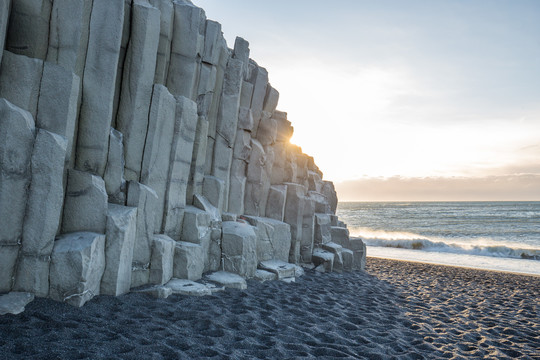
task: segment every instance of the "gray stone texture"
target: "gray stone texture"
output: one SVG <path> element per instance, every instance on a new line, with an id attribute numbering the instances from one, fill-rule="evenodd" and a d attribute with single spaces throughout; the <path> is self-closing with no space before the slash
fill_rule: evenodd
<path id="1" fill-rule="evenodd" d="M 165 87 L 161 85 L 154 85 L 154 89 L 150 111 L 148 131 L 146 136 L 140 182 L 152 188 L 158 196 L 158 200 L 157 211 L 155 212 L 154 233 L 160 233 L 162 229 L 163 214 L 169 177 L 169 171 L 171 155 L 175 131 L 175 125 L 176 101 L 173 95 L 171 95 Z"/>
<path id="2" fill-rule="evenodd" d="M 155 214 L 158 210 L 158 196 L 154 190 L 149 187 L 134 181 L 130 181 L 128 185 L 127 200 L 126 205 L 137 208 L 136 235 L 133 253 L 132 270 L 131 287 L 137 287 L 148 283 L 150 274 L 151 249 L 154 236 L 154 228 Z"/>
<path id="3" fill-rule="evenodd" d="M 239 222 L 223 222 L 222 244 L 223 268 L 226 272 L 232 272 L 247 278 L 253 277 L 257 268 L 257 260 L 256 241 L 257 237 L 253 227 L 250 225 Z"/>
<path id="4" fill-rule="evenodd" d="M 153 284 L 162 285 L 168 282 L 173 276 L 173 266 L 174 254 L 176 242 L 168 236 L 157 234 L 153 236 L 150 272 L 150 283 Z"/>
<path id="5" fill-rule="evenodd" d="M 36 126 L 54 133 L 61 135 L 67 139 L 66 166 L 72 168 L 74 164 L 75 160 L 76 131 L 77 127 L 78 103 L 80 86 L 80 78 L 72 72 L 67 70 L 61 66 L 50 62 L 44 63 L 37 108 Z"/>
<path id="6" fill-rule="evenodd" d="M 315 219 L 314 245 L 320 245 L 332 241 L 331 226 L 331 219 L 329 214 L 314 213 Z"/>
<path id="7" fill-rule="evenodd" d="M 14 288 L 17 291 L 29 291 L 40 297 L 47 297 L 49 289 L 49 262 L 48 258 L 52 251 L 56 234 L 59 228 L 64 195 L 63 183 L 64 163 L 67 143 L 66 139 L 56 134 L 40 129 L 37 134 L 34 145 L 31 162 L 32 180 L 29 191 L 23 227 L 21 251 Z"/>
<path id="8" fill-rule="evenodd" d="M 201 279 L 204 267 L 204 257 L 203 250 L 201 246 L 193 243 L 180 241 L 175 243 L 174 264 L 173 274 L 175 278 L 191 280 L 193 281 Z"/>
<path id="9" fill-rule="evenodd" d="M 285 208 L 287 192 L 287 185 L 274 185 L 270 186 L 266 208 L 266 217 L 274 219 L 279 221 L 283 221 L 284 217 Z"/>
<path id="10" fill-rule="evenodd" d="M 291 246 L 291 236 L 290 225 L 274 219 L 249 216 L 245 216 L 245 218 L 255 229 L 257 237 L 257 244 L 256 248 L 258 261 L 279 260 L 283 262 L 287 262 L 289 257 L 289 250 Z"/>
<path id="11" fill-rule="evenodd" d="M 331 214 L 335 214 L 337 206 L 338 198 L 337 200 L 337 195 L 333 183 L 329 181 L 324 181 L 324 183 L 322 189 L 322 193 L 327 199 L 330 206 L 330 208 Z"/>
<path id="12" fill-rule="evenodd" d="M 16 315 L 24 311 L 26 305 L 34 300 L 34 294 L 26 292 L 12 292 L 0 296 L 0 316 L 7 314 L 11 314 Z"/>
<path id="13" fill-rule="evenodd" d="M 114 95 L 115 91 L 117 70 L 121 44 L 124 14 L 124 1 L 94 0 L 91 15 L 87 55 L 84 73 L 82 81 L 83 85 L 82 102 L 79 120 L 76 164 L 78 169 L 91 172 L 103 176 L 107 159 L 109 132 L 112 120 Z"/>
<path id="14" fill-rule="evenodd" d="M 107 206 L 107 195 L 103 179 L 89 173 L 76 170 L 68 170 L 67 188 L 63 210 L 62 233 L 87 231 L 101 234 L 105 233 L 106 226 Z"/>
<path id="15" fill-rule="evenodd" d="M 6 51 L 3 52 L 2 63 L 0 69 L 0 98 L 4 98 L 13 104 L 29 112 L 35 119 L 37 112 L 37 108 L 43 70 L 43 61 L 38 59 L 31 58 Z"/>
<path id="16" fill-rule="evenodd" d="M 289 258 L 289 262 L 294 263 L 299 263 L 300 259 L 300 247 L 302 236 L 303 219 L 305 195 L 305 187 L 301 185 L 292 183 L 286 183 L 287 187 L 287 196 L 285 205 L 284 222 L 289 224 L 291 227 L 291 246 Z"/>
<path id="17" fill-rule="evenodd" d="M 182 229 L 182 224 L 186 203 L 187 189 L 194 141 L 196 136 L 197 114 L 196 103 L 184 97 L 177 97 L 174 131 L 171 150 L 168 179 L 165 196 L 165 204 L 162 231 L 175 240 L 180 240 L 180 236 Z"/>
<path id="18" fill-rule="evenodd" d="M 332 242 L 333 242 L 347 248 L 351 249 L 351 247 L 349 239 L 349 231 L 347 228 L 338 226 L 331 226 L 330 231 L 331 229 L 331 234 Z"/>
<path id="19" fill-rule="evenodd" d="M 49 296 L 54 300 L 67 303 L 74 306 L 79 307 L 83 305 L 95 296 L 100 294 L 100 283 L 105 267 L 105 235 L 88 232 L 76 232 L 60 236 L 55 242 L 51 258 L 50 273 L 50 291 Z"/>
<path id="20" fill-rule="evenodd" d="M 11 0 L 0 0 L 0 65 L 2 61 L 2 56 L 5 45 L 6 34 L 8 25 L 11 5 Z"/>
<path id="21" fill-rule="evenodd" d="M 90 23 L 90 19 L 92 10 L 92 0 L 54 0 L 51 13 L 50 26 L 49 41 L 46 61 L 57 64 L 80 77 L 83 75 L 87 52 Z"/>
<path id="22" fill-rule="evenodd" d="M 257 135 L 257 131 L 262 115 L 263 108 L 266 95 L 266 90 L 268 83 L 268 73 L 266 69 L 255 65 L 252 72 L 250 82 L 254 85 L 253 94 L 251 102 L 251 108 L 253 113 L 254 123 L 253 132 L 256 137 Z"/>
<path id="23" fill-rule="evenodd" d="M 302 226 L 302 231 L 300 245 L 300 261 L 303 263 L 311 263 L 311 257 L 313 249 L 314 243 L 314 224 L 315 202 L 309 197 L 304 197 L 304 204 Z"/>
<path id="24" fill-rule="evenodd" d="M 208 129 L 209 123 L 205 117 L 199 116 L 197 124 L 195 139 L 193 147 L 192 159 L 190 169 L 187 192 L 187 199 L 186 197 L 187 204 L 192 204 L 194 194 L 201 194 L 205 171 L 208 134 Z"/>
<path id="25" fill-rule="evenodd" d="M 112 204 L 108 204 L 105 250 L 105 269 L 101 281 L 100 294 L 118 296 L 129 292 L 131 285 L 133 251 L 135 242 L 136 234 L 137 208 Z"/>
<path id="26" fill-rule="evenodd" d="M 243 69 L 242 72 L 244 80 L 248 80 L 250 72 L 249 71 L 249 57 L 250 51 L 249 46 L 249 42 L 244 39 L 240 37 L 235 38 L 234 48 L 232 56 L 235 59 L 242 61 L 242 65 Z"/>
<path id="27" fill-rule="evenodd" d="M 173 27 L 174 15 L 173 2 L 169 0 L 149 0 L 149 3 L 160 11 L 160 33 L 157 54 L 155 74 L 154 79 L 154 83 L 161 84 L 166 84 L 167 77 L 171 52 L 171 45 L 173 33 Z"/>
<path id="28" fill-rule="evenodd" d="M 123 133 L 124 139 L 126 170 L 126 180 L 139 180 L 148 124 L 148 114 L 151 103 L 160 29 L 160 11 L 143 2 L 135 1 L 132 6 L 131 13 L 131 33 L 123 68 L 123 74 L 118 111 L 116 122 L 118 130 Z"/>
<path id="29" fill-rule="evenodd" d="M 126 198 L 126 181 L 124 177 L 124 167 L 125 163 L 124 159 L 123 136 L 120 132 L 112 128 L 111 127 L 110 134 L 109 147 L 107 163 L 103 179 L 104 178 L 106 190 L 109 197 L 109 202 L 124 205 Z"/>
<path id="30" fill-rule="evenodd" d="M 51 14 L 52 4 L 52 0 L 14 0 L 11 5 L 11 12 L 9 20 L 9 25 L 8 34 L 5 45 L 7 50 L 13 52 L 33 58 L 46 59 L 49 37 L 49 22 Z"/>
<path id="31" fill-rule="evenodd" d="M 245 189 L 247 177 L 245 176 L 246 172 L 246 162 L 242 160 L 233 159 L 231 167 L 230 181 L 229 194 L 228 211 L 233 213 L 240 214 L 244 214 Z"/>

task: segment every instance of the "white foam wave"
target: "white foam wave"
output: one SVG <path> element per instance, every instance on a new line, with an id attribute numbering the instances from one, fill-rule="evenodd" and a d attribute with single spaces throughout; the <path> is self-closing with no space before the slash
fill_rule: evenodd
<path id="1" fill-rule="evenodd" d="M 485 256 L 524 259 L 540 260 L 540 249 L 522 246 L 513 248 L 511 243 L 501 244 L 486 238 L 456 240 L 433 237 L 428 237 L 413 233 L 376 230 L 365 228 L 358 228 L 351 231 L 351 236 L 361 237 L 367 246 L 387 247 L 436 252 Z"/>

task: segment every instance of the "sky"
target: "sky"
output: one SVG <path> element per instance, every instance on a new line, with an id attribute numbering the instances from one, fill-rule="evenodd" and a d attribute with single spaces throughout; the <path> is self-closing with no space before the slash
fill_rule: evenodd
<path id="1" fill-rule="evenodd" d="M 208 18 L 219 21 L 230 48 L 238 35 L 250 42 L 251 57 L 268 70 L 270 82 L 280 93 L 279 110 L 286 111 L 296 130 L 291 142 L 301 146 L 304 152 L 313 156 L 327 179 L 334 181 L 341 201 L 482 200 L 540 200 L 540 0 L 309 0 L 194 0 L 195 4 L 205 9 Z"/>

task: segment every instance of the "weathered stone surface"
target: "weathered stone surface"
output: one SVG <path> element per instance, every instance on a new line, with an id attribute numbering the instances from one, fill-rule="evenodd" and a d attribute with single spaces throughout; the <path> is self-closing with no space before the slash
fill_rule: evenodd
<path id="1" fill-rule="evenodd" d="M 62 232 L 65 233 L 81 231 L 93 232 L 103 234 L 105 234 L 107 210 L 107 195 L 104 181 L 99 177 L 88 173 L 75 170 L 68 170 L 67 188 L 64 205 L 62 227 Z"/>
<path id="2" fill-rule="evenodd" d="M 260 123 L 257 132 L 257 138 L 263 146 L 273 145 L 276 141 L 277 131 L 277 121 L 271 117 L 271 113 L 263 111 Z"/>
<path id="3" fill-rule="evenodd" d="M 105 268 L 101 282 L 100 293 L 108 295 L 119 296 L 130 291 L 131 283 L 133 252 L 136 235 L 137 208 L 129 207 L 112 204 L 108 204 L 108 209 L 105 248 Z"/>
<path id="4" fill-rule="evenodd" d="M 238 120 L 241 88 L 242 86 L 242 76 L 243 64 L 241 60 L 230 58 L 227 64 L 224 80 L 221 99 L 217 121 L 216 133 L 223 137 L 229 146 L 232 147 L 234 143 L 237 127 Z"/>
<path id="5" fill-rule="evenodd" d="M 4 50 L 0 70 L 0 98 L 4 98 L 14 105 L 29 112 L 34 119 L 36 117 L 40 87 L 43 70 L 43 61 L 38 59 L 30 58 L 12 53 Z"/>
<path id="6" fill-rule="evenodd" d="M 256 235 L 253 227 L 249 225 L 238 222 L 223 222 L 222 245 L 223 267 L 225 271 L 232 272 L 247 278 L 253 277 L 257 268 Z"/>
<path id="7" fill-rule="evenodd" d="M 176 294 L 190 296 L 204 296 L 213 294 L 211 288 L 203 284 L 197 283 L 193 281 L 184 279 L 171 279 L 165 286 L 171 289 L 173 294 Z"/>
<path id="8" fill-rule="evenodd" d="M 161 232 L 168 180 L 172 145 L 174 137 L 174 132 L 175 122 L 171 120 L 175 118 L 176 108 L 176 100 L 163 85 L 154 85 L 154 89 L 149 118 L 149 123 L 144 150 L 143 160 L 141 174 L 141 182 L 154 190 L 158 196 L 158 201 L 157 210 L 155 213 L 154 232 L 157 233 Z"/>
<path id="9" fill-rule="evenodd" d="M 0 274 L 3 274 L 0 277 L 0 292 L 9 292 L 12 288 L 15 276 L 15 270 L 16 262 L 18 257 L 19 249 L 19 243 L 6 245 L 4 244 L 0 245 Z"/>
<path id="10" fill-rule="evenodd" d="M 195 6 L 190 2 L 186 1 L 173 1 L 174 9 L 174 19 L 173 34 L 171 48 L 171 55 L 168 74 L 167 86 L 174 95 L 180 95 L 194 100 L 196 95 L 196 86 L 200 59 L 204 44 L 205 15 L 203 10 Z"/>
<path id="11" fill-rule="evenodd" d="M 330 216 L 331 222 L 331 226 L 338 226 L 338 218 L 337 216 L 333 214 L 329 214 Z"/>
<path id="12" fill-rule="evenodd" d="M 77 232 L 60 236 L 55 242 L 51 258 L 50 273 L 50 291 L 49 296 L 54 300 L 64 302 L 74 306 L 80 307 L 95 296 L 100 294 L 100 283 L 105 267 L 105 235 L 87 232 Z"/>
<path id="13" fill-rule="evenodd" d="M 286 183 L 287 187 L 287 196 L 285 205 L 284 222 L 289 224 L 291 227 L 291 247 L 289 257 L 289 262 L 297 264 L 300 260 L 300 247 L 302 235 L 302 231 L 305 193 L 305 187 L 301 185 L 292 183 Z"/>
<path id="14" fill-rule="evenodd" d="M 154 190 L 149 187 L 134 181 L 130 181 L 128 185 L 127 202 L 127 206 L 137 207 L 136 236 L 133 253 L 132 270 L 131 287 L 137 287 L 149 283 L 150 270 L 151 250 L 152 243 L 154 236 L 154 228 L 155 212 L 158 211 L 158 196 Z"/>
<path id="15" fill-rule="evenodd" d="M 315 225 L 314 244 L 319 245 L 327 243 L 332 241 L 331 226 L 331 220 L 330 215 L 317 213 L 315 215 Z"/>
<path id="16" fill-rule="evenodd" d="M 223 43 L 219 40 L 223 37 L 221 29 L 221 24 L 215 21 L 210 20 L 206 20 L 205 31 L 204 48 L 202 56 L 202 61 L 209 64 L 216 65 L 218 64 L 221 51 L 220 45 Z"/>
<path id="17" fill-rule="evenodd" d="M 162 285 L 168 282 L 173 277 L 173 265 L 175 246 L 176 244 L 174 240 L 165 235 L 154 235 L 152 246 L 150 274 L 150 283 L 155 284 Z"/>
<path id="18" fill-rule="evenodd" d="M 313 250 L 314 240 L 314 216 L 315 208 L 314 201 L 310 198 L 305 196 L 304 200 L 304 204 L 302 226 L 301 242 L 300 249 L 300 261 L 304 263 L 311 263 L 311 255 Z"/>
<path id="19" fill-rule="evenodd" d="M 111 128 L 110 133 L 109 148 L 107 164 L 104 175 L 104 178 L 106 190 L 109 197 L 109 202 L 115 203 L 121 205 L 125 203 L 126 197 L 125 190 L 126 192 L 126 181 L 124 177 L 124 166 L 125 164 L 124 159 L 123 136 L 120 132 L 112 128 Z"/>
<path id="20" fill-rule="evenodd" d="M 354 262 L 353 267 L 354 269 L 363 270 L 365 269 L 366 261 L 366 246 L 364 242 L 363 242 L 361 238 L 351 237 L 349 241 L 350 250 L 354 251 L 353 257 L 354 255 Z"/>
<path id="21" fill-rule="evenodd" d="M 124 12 L 119 53 L 116 76 L 113 100 L 113 113 L 112 126 L 116 128 L 116 123 L 114 115 L 118 114 L 118 110 L 120 99 L 120 95 L 122 88 L 122 81 L 124 70 L 124 64 L 130 39 L 131 31 L 132 10 L 133 0 L 124 0 Z M 138 1 L 142 1 L 148 4 L 148 0 L 135 0 Z"/>
<path id="22" fill-rule="evenodd" d="M 19 0 L 12 1 L 12 5 L 9 24 L 8 36 L 6 40 L 6 48 L 10 51 L 33 58 L 45 59 L 47 52 L 49 37 L 49 22 L 51 14 L 52 1 L 48 0 Z"/>
<path id="23" fill-rule="evenodd" d="M 11 314 L 16 315 L 24 311 L 26 305 L 34 300 L 34 294 L 26 292 L 12 292 L 0 296 L 0 315 Z"/>
<path id="24" fill-rule="evenodd" d="M 324 184 L 322 189 L 322 193 L 327 199 L 330 206 L 331 214 L 335 214 L 337 206 L 338 198 L 337 200 L 337 195 L 333 183 L 329 181 L 324 181 Z"/>
<path id="25" fill-rule="evenodd" d="M 193 200 L 193 194 L 202 194 L 203 178 L 204 180 L 206 157 L 208 136 L 208 129 L 209 123 L 203 116 L 199 116 L 193 149 L 192 160 L 190 170 L 190 175 L 188 183 L 187 196 L 187 204 L 192 204 Z"/>
<path id="26" fill-rule="evenodd" d="M 242 71 L 244 80 L 245 79 L 246 81 L 249 77 L 249 57 L 250 51 L 249 46 L 249 42 L 244 39 L 240 37 L 235 38 L 234 48 L 232 56 L 235 59 L 242 61 L 243 65 L 243 69 Z"/>
<path id="27" fill-rule="evenodd" d="M 165 299 L 174 293 L 170 287 L 168 287 L 160 285 L 154 285 L 156 286 L 152 286 L 136 290 L 133 292 L 143 293 L 159 299 Z"/>
<path id="28" fill-rule="evenodd" d="M 233 159 L 231 167 L 230 181 L 229 194 L 228 211 L 234 213 L 239 214 L 243 214 L 244 210 L 245 188 L 247 179 L 245 175 L 246 171 L 246 163 L 242 160 Z"/>
<path id="29" fill-rule="evenodd" d="M 290 225 L 274 219 L 249 216 L 243 217 L 248 221 L 250 225 L 254 226 L 256 230 L 257 240 L 257 257 L 258 261 L 278 260 L 282 262 L 287 262 L 291 245 L 291 238 Z"/>
<path id="30" fill-rule="evenodd" d="M 287 278 L 294 277 L 296 273 L 296 267 L 294 264 L 290 264 L 286 262 L 278 260 L 268 260 L 259 262 L 259 268 L 276 274 L 278 279 L 282 279 Z"/>
<path id="31" fill-rule="evenodd" d="M 16 106 L 4 99 L 0 99 L 0 219 L 3 219 L 0 228 L 0 245 L 18 246 L 22 237 L 23 223 L 28 195 L 28 188 L 31 178 L 31 162 L 33 151 L 35 132 L 35 125 L 30 113 Z M 2 248 L 3 255 L 2 260 L 12 251 Z M 11 274 L 4 277 L 5 272 L 2 272 L 0 283 L 6 278 L 11 278 Z M 9 291 L 4 285 L 0 285 L 0 291 Z"/>
<path id="32" fill-rule="evenodd" d="M 343 270 L 342 246 L 338 244 L 331 242 L 322 245 L 322 249 L 327 251 L 333 253 L 335 257 L 334 256 L 333 267 L 333 271 L 338 272 L 342 272 Z"/>
<path id="33" fill-rule="evenodd" d="M 256 137 L 257 131 L 259 123 L 261 119 L 264 102 L 266 95 L 266 90 L 268 82 L 268 73 L 266 69 L 258 66 L 253 67 L 250 81 L 254 86 L 253 94 L 251 102 L 251 108 L 253 113 L 254 123 L 253 132 Z"/>
<path id="34" fill-rule="evenodd" d="M 334 271 L 333 270 L 334 262 L 335 255 L 332 253 L 318 248 L 313 251 L 312 260 L 314 264 L 314 265 L 318 267 L 322 265 L 325 271 L 330 272 Z"/>
<path id="35" fill-rule="evenodd" d="M 80 82 L 79 77 L 70 71 L 65 70 L 63 67 L 49 62 L 44 62 L 43 71 L 37 108 L 36 126 L 45 130 L 64 136 L 67 140 L 66 164 L 72 167 L 74 163 L 75 146 Z"/>
<path id="36" fill-rule="evenodd" d="M 336 226 L 332 226 L 331 228 L 331 232 L 332 242 L 333 242 L 342 246 L 350 249 L 351 247 L 349 239 L 349 232 L 347 228 Z"/>
<path id="37" fill-rule="evenodd" d="M 326 197 L 320 193 L 318 192 L 312 191 L 308 191 L 308 194 L 309 198 L 313 200 L 315 205 L 315 212 L 318 213 L 328 214 L 331 212 L 330 207 L 330 206 Z"/>
<path id="38" fill-rule="evenodd" d="M 64 196 L 62 183 L 67 142 L 64 138 L 56 134 L 40 129 L 36 137 L 31 161 L 32 179 L 27 202 L 23 228 L 21 253 L 19 260 L 14 290 L 31 292 L 41 297 L 47 297 L 49 289 L 49 257 L 53 248 L 54 240 L 59 226 Z"/>
<path id="39" fill-rule="evenodd" d="M 49 269 L 50 255 L 43 255 L 25 254 L 21 252 L 17 260 L 17 267 L 14 285 L 13 286 L 13 291 L 28 291 L 33 293 L 39 297 L 46 297 L 49 292 Z"/>
<path id="40" fill-rule="evenodd" d="M 216 272 L 206 275 L 205 278 L 207 280 L 213 282 L 221 286 L 228 288 L 232 288 L 242 290 L 247 289 L 247 284 L 244 278 L 236 274 L 223 271 L 218 271 L 220 272 Z"/>
<path id="41" fill-rule="evenodd" d="M 11 4 L 11 0 L 0 0 L 0 65 L 2 61 L 2 56 L 4 48 L 6 35 L 9 19 L 10 10 Z"/>
<path id="42" fill-rule="evenodd" d="M 103 176 L 107 159 L 109 135 L 113 112 L 113 107 L 117 70 L 122 34 L 124 14 L 124 1 L 111 2 L 107 0 L 94 0 L 92 10 L 87 54 L 84 75 L 82 80 L 83 84 L 82 103 L 80 112 L 76 164 L 79 169 L 91 172 Z"/>
<path id="43" fill-rule="evenodd" d="M 124 134 L 125 160 L 127 169 L 126 174 L 128 180 L 139 180 L 148 124 L 148 114 L 151 102 L 153 87 L 154 73 L 156 66 L 156 57 L 158 49 L 160 25 L 160 14 L 157 9 L 137 0 L 133 4 L 131 12 L 131 38 L 128 46 L 123 69 L 122 87 L 117 118 L 117 129 Z"/>
<path id="44" fill-rule="evenodd" d="M 276 274 L 265 270 L 257 269 L 255 275 L 254 274 L 254 279 L 260 281 L 260 282 L 271 281 L 277 280 L 277 276 Z"/>
<path id="45" fill-rule="evenodd" d="M 181 241 L 175 243 L 174 263 L 173 274 L 175 278 L 193 280 L 193 281 L 201 279 L 204 267 L 204 256 L 202 246 L 188 242 Z"/>
<path id="46" fill-rule="evenodd" d="M 165 209 L 162 228 L 165 233 L 175 240 L 180 240 L 180 236 L 182 229 L 182 224 L 186 202 L 187 190 L 194 142 L 196 134 L 197 116 L 197 112 L 196 103 L 184 97 L 177 97 L 174 135 L 171 150 L 171 154 L 167 187 L 165 197 Z"/>
<path id="47" fill-rule="evenodd" d="M 240 100 L 240 107 L 243 108 L 248 109 L 251 107 L 251 103 L 253 92 L 253 88 L 254 88 L 253 84 L 247 81 L 243 81 L 242 86 L 242 88 Z M 253 127 L 253 121 L 251 121 L 251 127 L 248 129 L 251 131 Z M 249 65 L 248 68 L 247 72 L 249 73 Z"/>
<path id="48" fill-rule="evenodd" d="M 257 140 L 251 139 L 251 146 L 252 149 L 247 168 L 247 176 L 246 189 L 244 203 L 244 210 L 245 214 L 256 216 L 264 216 L 270 183 L 267 180 L 268 176 L 266 166 L 268 160 L 263 146 Z"/>
<path id="49" fill-rule="evenodd" d="M 345 271 L 352 271 L 354 268 L 354 252 L 351 250 L 344 248 L 342 249 L 343 269 Z"/>
<path id="50" fill-rule="evenodd" d="M 211 173 L 216 177 L 224 181 L 223 201 L 222 210 L 226 210 L 228 207 L 228 197 L 229 189 L 230 173 L 233 157 L 233 149 L 229 145 L 227 141 L 218 134 L 215 142 L 214 147 L 212 165 L 212 169 Z"/>
<path id="51" fill-rule="evenodd" d="M 224 193 L 225 181 L 213 176 L 208 175 L 204 177 L 202 195 L 216 208 L 222 210 L 224 209 Z"/>
<path id="52" fill-rule="evenodd" d="M 322 190 L 323 184 L 322 177 L 317 173 L 313 171 L 309 170 L 308 171 L 308 175 L 309 189 L 310 191 L 314 191 L 320 193 Z"/>
<path id="53" fill-rule="evenodd" d="M 237 132 L 235 141 L 233 149 L 233 158 L 242 160 L 246 161 L 248 160 L 252 149 L 251 146 L 251 136 L 250 132 L 240 129 Z"/>
<path id="54" fill-rule="evenodd" d="M 222 91 L 224 86 L 225 74 L 228 61 L 230 57 L 230 53 L 224 38 L 217 41 L 222 41 L 218 64 L 216 66 L 216 77 L 210 106 L 206 115 L 209 122 L 209 129 L 208 133 L 209 137 L 214 138 L 216 137 L 217 120 L 221 101 Z M 207 152 L 211 153 L 214 147 L 210 147 Z"/>
<path id="55" fill-rule="evenodd" d="M 199 208 L 191 206 L 186 207 L 185 219 L 181 239 L 185 241 L 200 245 L 202 249 L 204 260 L 204 272 L 211 271 L 215 271 L 219 268 L 221 260 L 221 218 L 218 210 L 211 205 L 205 198 L 197 195 L 196 198 L 196 203 Z"/>
<path id="56" fill-rule="evenodd" d="M 279 221 L 283 221 L 284 217 L 285 205 L 286 201 L 287 189 L 287 185 L 275 185 L 270 187 L 266 207 L 266 211 L 265 213 L 266 217 L 274 219 Z"/>
<path id="57" fill-rule="evenodd" d="M 51 13 L 49 41 L 46 61 L 57 64 L 80 77 L 82 76 L 86 58 L 86 53 L 88 42 L 90 20 L 92 8 L 92 0 L 54 0 Z"/>
<path id="58" fill-rule="evenodd" d="M 279 92 L 271 86 L 268 84 L 264 101 L 263 110 L 264 111 L 268 112 L 273 113 L 277 106 L 279 99 Z"/>
<path id="59" fill-rule="evenodd" d="M 157 53 L 156 68 L 155 72 L 154 83 L 161 84 L 165 84 L 166 82 L 171 52 L 171 46 L 173 31 L 174 12 L 173 7 L 173 3 L 169 0 L 149 0 L 151 5 L 160 10 L 160 34 Z"/>

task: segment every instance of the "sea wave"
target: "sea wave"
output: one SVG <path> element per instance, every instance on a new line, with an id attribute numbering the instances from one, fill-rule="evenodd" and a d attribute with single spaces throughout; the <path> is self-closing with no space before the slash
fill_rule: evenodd
<path id="1" fill-rule="evenodd" d="M 540 249 L 525 247 L 513 247 L 510 243 L 503 244 L 497 243 L 493 240 L 484 238 L 455 240 L 457 239 L 446 239 L 434 237 L 428 237 L 417 234 L 405 232 L 395 232 L 360 228 L 351 231 L 351 237 L 360 237 L 369 246 L 399 248 L 423 251 L 450 253 L 509 258 L 537 260 L 540 261 Z"/>

